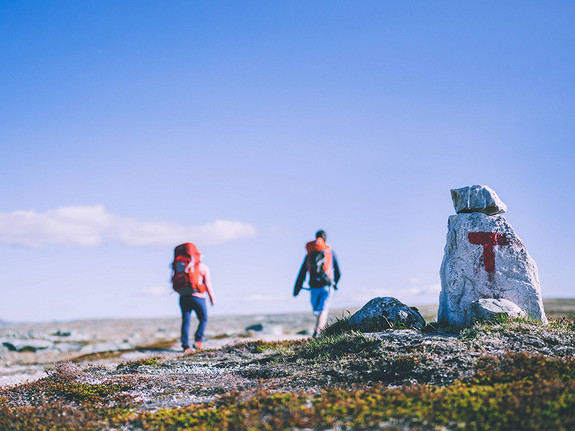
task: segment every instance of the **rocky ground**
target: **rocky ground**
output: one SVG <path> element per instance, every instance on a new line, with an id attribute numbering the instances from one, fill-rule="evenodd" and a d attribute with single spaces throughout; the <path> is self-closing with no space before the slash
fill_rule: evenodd
<path id="1" fill-rule="evenodd" d="M 363 334 L 338 330 L 336 323 L 324 337 L 310 340 L 307 334 L 314 321 L 310 315 L 244 316 L 213 318 L 206 349 L 184 356 L 178 349 L 178 320 L 77 322 L 2 329 L 5 386 L 0 393 L 0 425 L 4 405 L 6 421 L 18 421 L 24 409 L 35 408 L 37 416 L 50 415 L 44 405 L 57 405 L 59 421 L 62 411 L 84 415 L 73 420 L 86 429 L 157 429 L 204 428 L 190 424 L 207 413 L 228 417 L 226 424 L 206 425 L 206 429 L 304 429 L 306 424 L 315 429 L 539 429 L 535 426 L 483 428 L 468 418 L 469 428 L 453 422 L 448 413 L 429 423 L 416 418 L 431 404 L 430 411 L 440 411 L 432 397 L 444 398 L 455 392 L 458 399 L 480 399 L 485 388 L 503 393 L 486 396 L 486 406 L 496 408 L 494 399 L 509 397 L 510 385 L 521 385 L 511 391 L 518 399 L 511 402 L 516 409 L 534 398 L 532 387 L 524 388 L 534 378 L 547 383 L 538 385 L 545 390 L 539 397 L 551 396 L 548 405 L 560 404 L 552 413 L 558 415 L 557 430 L 575 426 L 574 410 L 575 344 L 575 300 L 547 301 L 549 316 L 556 319 L 546 326 L 520 321 L 475 326 L 457 333 L 450 333 L 430 325 L 423 330 L 393 329 L 378 333 Z M 401 404 L 399 413 L 386 411 L 363 422 L 363 416 L 329 409 L 329 415 L 317 406 L 329 394 L 354 406 L 382 396 L 391 397 L 390 405 L 411 392 L 422 405 L 413 413 Z M 295 403 L 287 412 L 261 416 L 262 407 L 276 399 L 274 394 L 292 394 L 277 403 L 286 406 Z M 126 405 L 120 414 L 111 418 L 93 413 L 92 398 L 105 407 Z M 389 416 L 407 415 L 410 420 L 382 420 Z M 23 348 L 25 339 L 37 341 L 37 347 Z M 431 309 L 422 309 L 425 320 L 430 320 Z M 445 388 L 446 393 L 439 394 L 428 388 Z M 13 386 L 17 382 L 39 378 L 34 382 Z M 379 405 L 368 407 L 376 414 Z M 340 319 L 350 314 L 339 311 Z M 301 409 L 311 416 L 296 414 Z M 238 415 L 233 421 L 227 415 Z"/>
<path id="2" fill-rule="evenodd" d="M 46 376 L 46 368 L 57 362 L 72 361 L 76 363 L 100 365 L 118 363 L 123 361 L 136 360 L 152 356 L 177 357 L 182 355 L 179 339 L 181 319 L 177 318 L 165 319 L 109 319 L 63 322 L 8 324 L 0 326 L 0 387 L 25 382 Z M 289 314 L 221 316 L 210 316 L 204 346 L 210 350 L 241 341 L 252 340 L 280 340 L 305 338 L 309 336 L 314 320 L 312 313 Z M 339 317 L 348 311 L 338 310 L 331 314 Z M 192 332 L 195 324 L 192 320 Z"/>

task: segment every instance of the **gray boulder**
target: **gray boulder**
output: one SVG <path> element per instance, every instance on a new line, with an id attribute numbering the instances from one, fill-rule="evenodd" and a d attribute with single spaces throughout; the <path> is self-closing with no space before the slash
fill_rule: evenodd
<path id="1" fill-rule="evenodd" d="M 490 321 L 505 317 L 514 318 L 527 317 L 527 313 L 511 301 L 504 299 L 494 299 L 489 298 L 485 299 L 480 299 L 472 302 L 467 317 L 469 326 L 476 321 Z"/>
<path id="2" fill-rule="evenodd" d="M 452 189 L 451 194 L 456 213 L 467 213 L 478 212 L 490 215 L 500 214 L 506 212 L 507 208 L 505 204 L 498 197 L 494 190 L 486 186 L 480 185 L 474 185 L 456 189 Z"/>
<path id="3" fill-rule="evenodd" d="M 379 332 L 399 325 L 408 328 L 420 328 L 425 325 L 425 321 L 416 309 L 409 307 L 393 297 L 376 297 L 366 304 L 349 319 L 349 324 L 351 328 L 362 332 Z"/>

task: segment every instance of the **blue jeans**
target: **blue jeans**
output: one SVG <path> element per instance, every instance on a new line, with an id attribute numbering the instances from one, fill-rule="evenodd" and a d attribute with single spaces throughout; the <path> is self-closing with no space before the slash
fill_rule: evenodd
<path id="1" fill-rule="evenodd" d="M 189 332 L 191 313 L 193 311 L 195 312 L 199 322 L 195 334 L 195 341 L 202 341 L 208 319 L 207 312 L 206 299 L 204 298 L 192 296 L 180 296 L 180 306 L 182 315 L 181 336 L 182 347 L 185 349 L 189 347 Z"/>
<path id="2" fill-rule="evenodd" d="M 331 286 L 328 285 L 323 287 L 315 288 L 310 288 L 311 298 L 310 297 L 314 316 L 318 316 L 322 311 L 328 311 L 331 297 Z"/>

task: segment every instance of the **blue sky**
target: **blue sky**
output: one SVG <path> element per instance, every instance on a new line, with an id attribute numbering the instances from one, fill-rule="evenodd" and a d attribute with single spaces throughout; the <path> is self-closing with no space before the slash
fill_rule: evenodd
<path id="1" fill-rule="evenodd" d="M 481 183 L 494 188 L 508 207 L 506 216 L 539 266 L 543 297 L 573 297 L 573 243 L 575 132 L 575 5 L 565 2 L 474 2 L 292 1 L 97 1 L 16 1 L 0 3 L 0 184 L 0 320 L 61 320 L 81 318 L 178 316 L 177 295 L 170 293 L 169 266 L 175 244 L 196 241 L 212 271 L 217 304 L 210 312 L 221 314 L 309 310 L 306 292 L 293 300 L 291 293 L 306 243 L 317 229 L 324 228 L 340 262 L 343 276 L 333 306 L 360 306 L 374 296 L 394 296 L 410 305 L 437 303 L 447 219 L 453 212 L 449 189 Z"/>

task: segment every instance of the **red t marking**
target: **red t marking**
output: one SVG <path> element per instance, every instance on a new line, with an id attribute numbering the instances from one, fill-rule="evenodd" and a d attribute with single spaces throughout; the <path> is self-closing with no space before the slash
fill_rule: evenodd
<path id="1" fill-rule="evenodd" d="M 494 245 L 507 245 L 509 244 L 505 234 L 502 234 L 490 232 L 468 232 L 468 238 L 470 243 L 476 245 L 483 245 L 483 253 L 485 269 L 491 276 L 495 269 L 495 260 Z"/>

